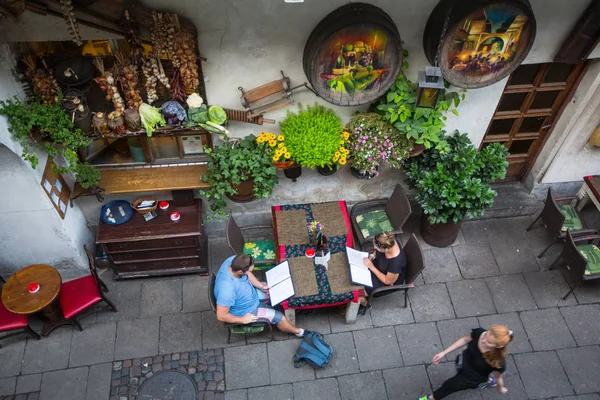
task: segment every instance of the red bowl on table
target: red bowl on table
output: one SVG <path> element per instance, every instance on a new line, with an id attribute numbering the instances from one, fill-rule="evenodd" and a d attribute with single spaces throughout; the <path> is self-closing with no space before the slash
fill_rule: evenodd
<path id="1" fill-rule="evenodd" d="M 306 257 L 311 258 L 313 258 L 314 257 L 316 253 L 314 249 L 312 248 L 308 248 L 305 252 Z"/>
<path id="2" fill-rule="evenodd" d="M 33 294 L 33 293 L 37 293 L 40 289 L 40 285 L 37 283 L 30 283 L 28 286 L 28 291 Z"/>

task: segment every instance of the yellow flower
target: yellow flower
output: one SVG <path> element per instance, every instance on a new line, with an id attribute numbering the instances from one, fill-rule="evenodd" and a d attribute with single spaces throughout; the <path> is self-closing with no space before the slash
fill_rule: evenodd
<path id="1" fill-rule="evenodd" d="M 287 148 L 284 146 L 282 147 L 281 148 L 282 153 L 283 152 L 287 152 Z"/>
<path id="2" fill-rule="evenodd" d="M 269 134 L 269 138 L 270 140 L 274 140 L 276 139 L 276 135 L 272 133 Z"/>
<path id="3" fill-rule="evenodd" d="M 257 143 L 263 143 L 264 141 L 264 139 L 263 138 L 259 136 L 256 140 Z"/>
<path id="4" fill-rule="evenodd" d="M 283 143 L 279 143 L 278 146 L 278 148 L 282 148 L 286 145 Z"/>
<path id="5" fill-rule="evenodd" d="M 274 155 L 272 159 L 274 160 L 272 161 L 278 161 L 279 160 L 279 156 L 278 155 Z"/>
<path id="6" fill-rule="evenodd" d="M 349 139 L 349 133 L 346 131 L 344 131 L 343 134 L 344 139 L 347 140 Z"/>
<path id="7" fill-rule="evenodd" d="M 284 155 L 284 157 L 289 159 L 291 156 L 292 155 L 288 152 L 287 151 Z"/>
<path id="8" fill-rule="evenodd" d="M 269 145 L 270 147 L 274 147 L 276 145 L 276 141 L 274 140 L 269 140 Z"/>
<path id="9" fill-rule="evenodd" d="M 333 158 L 333 162 L 337 162 L 339 158 L 339 157 L 334 156 Z"/>
<path id="10" fill-rule="evenodd" d="M 345 157 L 343 159 L 342 157 L 339 161 L 339 162 L 341 165 L 345 165 L 347 161 Z"/>
<path id="11" fill-rule="evenodd" d="M 283 135 L 279 135 L 277 139 L 279 141 L 284 141 L 284 137 Z"/>
<path id="12" fill-rule="evenodd" d="M 336 151 L 334 155 L 334 157 L 338 157 L 339 159 L 340 155 L 340 152 L 338 151 Z"/>
<path id="13" fill-rule="evenodd" d="M 345 143 L 345 141 L 344 140 L 340 140 L 340 145 L 342 145 L 342 147 Z"/>

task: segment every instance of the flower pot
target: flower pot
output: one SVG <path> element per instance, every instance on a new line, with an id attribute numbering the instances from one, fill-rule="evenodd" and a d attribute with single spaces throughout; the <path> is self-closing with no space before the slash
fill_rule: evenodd
<path id="1" fill-rule="evenodd" d="M 286 169 L 284 169 L 284 173 L 287 178 L 292 179 L 293 182 L 296 182 L 296 179 L 301 176 L 302 172 L 302 167 L 299 165 L 297 165 Z"/>
<path id="2" fill-rule="evenodd" d="M 254 194 L 254 179 L 249 179 L 242 182 L 238 185 L 231 184 L 232 188 L 238 193 L 232 195 L 228 194 L 227 195 L 232 201 L 240 203 L 253 201 L 256 198 Z"/>
<path id="3" fill-rule="evenodd" d="M 355 178 L 360 179 L 371 179 L 376 176 L 375 174 L 371 174 L 369 173 L 365 174 L 361 174 L 358 170 L 353 167 L 351 167 L 350 170 L 351 173 Z"/>
<path id="4" fill-rule="evenodd" d="M 412 150 L 410 151 L 409 156 L 410 157 L 415 157 L 421 154 L 425 149 L 425 148 L 423 144 L 415 144 Z"/>
<path id="5" fill-rule="evenodd" d="M 334 174 L 337 170 L 337 165 L 334 164 L 333 166 L 327 166 L 327 165 L 323 167 L 317 167 L 317 171 L 320 172 L 318 173 L 324 176 L 329 176 Z"/>
<path id="6" fill-rule="evenodd" d="M 445 247 L 449 246 L 456 241 L 459 232 L 461 227 L 462 221 L 455 223 L 451 222 L 436 224 L 432 224 L 429 222 L 427 214 L 422 213 L 420 227 L 422 237 L 424 241 L 433 246 L 438 247 Z"/>

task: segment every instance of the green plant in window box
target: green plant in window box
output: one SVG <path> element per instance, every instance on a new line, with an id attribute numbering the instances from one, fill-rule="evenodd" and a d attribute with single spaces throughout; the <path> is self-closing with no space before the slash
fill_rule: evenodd
<path id="1" fill-rule="evenodd" d="M 316 103 L 312 106 L 303 107 L 300 103 L 298 113 L 288 111 L 286 117 L 280 124 L 281 134 L 285 138 L 284 143 L 293 161 L 305 167 L 312 168 L 339 165 L 347 159 L 341 157 L 341 149 L 345 149 L 347 141 L 344 136 L 342 123 L 339 117 L 330 109 Z"/>
<path id="2" fill-rule="evenodd" d="M 17 97 L 4 101 L 0 101 L 0 115 L 7 116 L 10 131 L 13 137 L 23 148 L 21 157 L 30 163 L 34 169 L 38 164 L 38 157 L 32 148 L 32 144 L 44 150 L 52 157 L 62 156 L 69 167 L 56 165 L 56 173 L 65 173 L 69 171 L 73 173 L 84 188 L 91 188 L 97 185 L 100 179 L 100 172 L 94 167 L 86 163 L 81 163 L 77 155 L 78 148 L 88 146 L 92 141 L 79 129 L 75 128 L 68 116 L 60 106 L 60 98 L 56 105 L 43 104 L 37 99 L 31 102 L 23 103 Z"/>
<path id="3" fill-rule="evenodd" d="M 210 206 L 210 211 L 215 215 L 225 215 L 226 197 L 238 195 L 238 188 L 244 183 L 253 182 L 252 192 L 255 198 L 266 198 L 271 195 L 278 180 L 276 173 L 276 168 L 273 164 L 271 156 L 260 147 L 254 135 L 248 135 L 236 143 L 225 143 L 221 146 L 213 149 L 205 147 L 205 151 L 208 158 L 208 165 L 209 173 L 202 173 L 202 180 L 210 185 L 210 189 L 200 190 L 200 194 L 206 196 Z"/>

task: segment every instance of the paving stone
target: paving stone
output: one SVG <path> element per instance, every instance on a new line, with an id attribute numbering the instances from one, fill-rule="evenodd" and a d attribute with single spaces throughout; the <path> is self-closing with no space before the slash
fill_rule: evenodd
<path id="1" fill-rule="evenodd" d="M 0 378 L 0 396 L 9 396 L 15 394 L 15 392 L 17 381 L 17 377 L 8 377 L 4 378 Z"/>
<path id="2" fill-rule="evenodd" d="M 111 371 L 111 363 L 106 363 L 104 364 L 99 364 L 90 366 L 88 377 L 86 400 L 105 399 L 109 397 L 110 387 L 109 383 Z"/>
<path id="3" fill-rule="evenodd" d="M 420 233 L 420 212 L 418 215 L 413 208 L 413 215 L 417 214 L 416 222 L 415 228 L 413 229 L 411 233 L 414 233 L 418 240 L 420 246 L 423 251 L 433 249 L 439 248 L 431 245 L 424 241 Z M 457 239 L 449 246 L 452 247 L 465 244 L 465 239 L 461 229 L 458 234 Z M 402 236 L 402 241 L 405 245 L 411 236 L 408 234 L 406 234 L 412 230 L 405 229 L 405 232 Z M 409 223 L 408 223 L 403 227 L 406 228 Z"/>
<path id="4" fill-rule="evenodd" d="M 179 279 L 171 280 L 156 280 L 143 282 L 141 295 L 141 316 L 145 317 L 162 316 L 168 314 L 177 314 L 181 312 L 182 308 L 183 282 Z"/>
<path id="5" fill-rule="evenodd" d="M 88 373 L 88 367 L 79 367 L 77 368 L 68 369 L 57 371 L 47 372 L 43 374 L 40 394 L 40 398 L 47 400 L 82 399 L 86 399 L 86 392 Z"/>
<path id="6" fill-rule="evenodd" d="M 431 393 L 431 389 L 425 366 L 421 365 L 382 370 L 383 376 L 389 399 L 414 399 L 427 393 Z"/>
<path id="7" fill-rule="evenodd" d="M 594 280 L 582 283 L 579 287 L 576 288 L 574 292 L 579 304 L 583 304 L 596 303 L 600 302 L 600 280 Z M 563 294 L 564 296 L 568 291 Z"/>
<path id="8" fill-rule="evenodd" d="M 487 329 L 493 324 L 501 324 L 506 326 L 513 331 L 513 340 L 509 346 L 509 353 L 520 353 L 532 351 L 532 347 L 521 321 L 517 313 L 509 313 L 507 314 L 498 314 L 480 317 L 478 318 L 480 326 L 485 329 Z"/>
<path id="9" fill-rule="evenodd" d="M 327 379 L 319 379 L 311 381 L 293 383 L 293 388 L 294 400 L 331 400 L 340 399 L 340 395 L 337 380 L 333 378 Z"/>
<path id="10" fill-rule="evenodd" d="M 366 371 L 404 366 L 403 364 L 395 332 L 393 327 L 383 327 L 366 330 L 353 332 L 360 368 L 361 371 Z"/>
<path id="11" fill-rule="evenodd" d="M 141 296 L 141 290 L 142 282 L 139 280 L 124 280 L 116 282 L 107 282 L 110 292 L 106 294 L 109 299 L 116 307 L 119 312 L 112 312 L 107 310 L 101 311 L 97 313 L 97 323 L 127 320 L 132 320 L 140 317 Z"/>
<path id="12" fill-rule="evenodd" d="M 520 217 L 516 218 L 500 218 L 488 220 L 479 220 L 464 222 L 461 227 L 465 240 L 466 244 L 475 244 L 504 242 L 519 243 L 524 243 L 527 238 L 525 229 L 529 221 L 529 217 Z"/>
<path id="13" fill-rule="evenodd" d="M 372 323 L 375 327 L 414 323 L 414 318 L 410 306 L 410 302 L 407 297 L 408 305 L 404 307 L 405 296 L 404 292 L 400 291 L 378 298 L 371 299 L 372 307 L 370 314 Z"/>
<path id="14" fill-rule="evenodd" d="M 577 394 L 582 394 L 596 392 L 600 391 L 600 381 L 598 378 L 598 371 L 600 371 L 600 349 L 596 346 L 588 346 L 584 347 L 558 350 L 557 353 L 560 359 L 570 381 Z"/>
<path id="15" fill-rule="evenodd" d="M 513 355 L 520 374 L 521 379 L 529 397 L 535 399 L 569 395 L 573 394 L 572 388 L 556 353 L 550 352 L 537 352 Z"/>
<path id="16" fill-rule="evenodd" d="M 330 309 L 326 308 L 322 308 L 320 309 L 313 309 L 304 311 L 296 312 L 296 326 L 300 327 L 304 329 L 325 334 L 331 333 L 331 328 L 329 320 Z"/>
<path id="17" fill-rule="evenodd" d="M 293 400 L 293 389 L 291 384 L 281 384 L 283 385 L 278 385 L 254 388 L 248 390 L 248 400 Z"/>
<path id="18" fill-rule="evenodd" d="M 27 340 L 19 335 L 2 340 L 2 348 L 0 348 L 0 366 L 0 377 L 14 376 L 19 375 Z"/>
<path id="19" fill-rule="evenodd" d="M 304 380 L 315 379 L 314 369 L 310 366 L 306 366 L 296 369 L 291 361 L 301 341 L 299 338 L 294 340 L 271 342 L 267 344 L 271 384 L 275 384 L 295 382 Z"/>
<path id="20" fill-rule="evenodd" d="M 117 323 L 117 334 L 115 346 L 115 357 L 124 359 L 142 357 L 149 355 L 153 355 L 158 353 L 159 326 L 159 317 L 154 318 L 140 319 L 129 321 L 121 321 Z M 134 359 L 134 366 L 136 364 Z"/>
<path id="21" fill-rule="evenodd" d="M 226 386 L 228 390 L 260 386 L 270 384 L 269 372 L 266 367 L 268 362 L 267 353 L 267 348 L 265 344 L 257 344 L 245 346 L 225 349 L 225 368 L 227 372 L 227 379 Z M 252 374 L 247 372 L 252 370 Z"/>
<path id="22" fill-rule="evenodd" d="M 15 394 L 35 392 L 39 392 L 41 386 L 41 382 L 42 374 L 32 374 L 30 375 L 22 375 L 18 377 Z"/>
<path id="23" fill-rule="evenodd" d="M 35 392 L 37 393 L 32 393 L 28 394 L 27 399 L 28 400 L 38 400 L 39 398 L 39 392 Z"/>
<path id="24" fill-rule="evenodd" d="M 494 306 L 490 293 L 484 279 L 477 280 L 465 280 L 457 282 L 448 282 L 447 286 L 457 317 L 464 317 L 484 315 L 496 313 L 496 309 Z"/>
<path id="25" fill-rule="evenodd" d="M 600 400 L 600 395 L 596 394 L 585 394 L 583 395 L 572 396 L 562 397 L 558 397 L 553 400 Z"/>
<path id="26" fill-rule="evenodd" d="M 424 280 L 427 284 L 438 283 L 461 280 L 462 277 L 451 247 L 445 248 L 431 248 L 433 249 L 423 251 L 424 263 L 426 267 L 422 273 Z"/>
<path id="27" fill-rule="evenodd" d="M 395 329 L 404 365 L 411 365 L 427 363 L 431 362 L 433 355 L 443 350 L 441 340 L 439 336 L 436 324 L 433 322 L 428 323 L 420 323 L 400 326 L 396 326 Z"/>
<path id="28" fill-rule="evenodd" d="M 413 288 L 409 290 L 409 298 L 414 317 L 416 322 L 427 322 L 455 318 L 454 311 L 445 284 L 432 284 Z"/>
<path id="29" fill-rule="evenodd" d="M 562 245 L 556 244 L 552 246 L 544 253 L 543 257 L 539 258 L 537 256 L 552 242 L 553 238 L 549 235 L 547 230 L 542 227 L 541 229 L 535 228 L 526 233 L 528 237 L 527 241 L 527 245 L 533 255 L 534 255 L 538 265 L 543 270 L 548 270 L 549 267 L 559 255 L 562 249 Z M 541 221 L 537 226 L 541 226 Z"/>
<path id="30" fill-rule="evenodd" d="M 539 271 L 539 267 L 537 263 L 536 258 L 529 247 L 528 241 L 518 242 L 512 242 L 505 239 L 490 244 L 494 256 L 497 264 L 502 274 L 513 274 L 534 271 Z"/>
<path id="31" fill-rule="evenodd" d="M 562 296 L 567 293 L 570 289 L 563 275 L 562 271 L 556 270 L 550 270 L 552 271 L 530 272 L 524 274 L 525 279 L 534 298 L 536 303 L 539 308 L 548 308 L 552 307 L 573 305 L 578 304 L 574 296 L 569 296 L 566 300 L 562 300 Z"/>
<path id="32" fill-rule="evenodd" d="M 367 311 L 364 316 L 358 316 L 356 322 L 352 324 L 347 324 L 345 321 L 345 316 L 343 316 L 338 312 L 333 312 L 329 313 L 331 332 L 335 333 L 351 331 L 366 329 L 373 327 L 371 315 L 371 311 Z"/>
<path id="33" fill-rule="evenodd" d="M 537 308 L 535 301 L 522 275 L 518 274 L 487 278 L 486 281 L 498 313 L 502 313 L 535 309 Z"/>
<path id="34" fill-rule="evenodd" d="M 487 244 L 476 244 L 474 245 L 469 245 L 457 246 L 452 248 L 462 275 L 466 279 L 474 279 L 500 275 L 500 271 L 489 245 Z"/>
<path id="35" fill-rule="evenodd" d="M 466 318 L 444 321 L 437 322 L 438 331 L 444 348 L 447 348 L 460 338 L 466 335 L 470 335 L 473 328 L 474 329 L 480 327 L 478 319 L 471 316 L 471 318 Z M 450 353 L 445 357 L 450 361 L 454 361 L 456 355 L 465 349 L 461 348 Z M 430 354 L 431 360 L 436 353 L 431 352 Z"/>
<path id="36" fill-rule="evenodd" d="M 315 370 L 317 378 L 329 377 L 356 373 L 359 372 L 358 356 L 356 354 L 353 335 L 349 332 L 335 334 L 325 335 L 324 339 L 334 350 L 329 362 L 324 368 Z"/>
<path id="37" fill-rule="evenodd" d="M 446 362 L 435 365 L 431 364 L 427 367 L 427 371 L 431 384 L 432 390 L 434 391 L 440 387 L 444 381 L 450 378 L 456 374 L 456 369 L 453 361 L 451 362 Z M 448 400 L 480 400 L 481 398 L 479 390 L 476 389 L 472 390 L 466 390 L 454 393 L 444 398 Z M 418 393 L 419 397 L 427 393 Z"/>
<path id="38" fill-rule="evenodd" d="M 182 277 L 183 283 L 183 303 L 182 312 L 186 313 L 191 312 L 206 311 L 211 310 L 211 308 L 208 297 L 208 292 L 209 276 L 186 275 Z"/>
<path id="39" fill-rule="evenodd" d="M 527 395 L 514 361 L 513 357 L 510 354 L 506 359 L 506 372 L 503 374 L 504 384 L 508 391 L 505 395 L 498 394 L 495 388 L 488 388 L 480 392 L 481 396 L 483 400 L 520 400 L 527 399 Z M 512 351 L 512 343 L 511 345 L 510 351 Z"/>
<path id="40" fill-rule="evenodd" d="M 23 362 L 21 370 L 21 374 L 29 374 L 67 368 L 69 360 L 69 354 L 71 342 L 72 327 L 60 327 L 42 340 L 28 339 L 23 358 Z"/>
<path id="41" fill-rule="evenodd" d="M 216 320 L 216 314 L 212 311 L 206 311 L 202 313 L 202 323 L 203 331 L 201 348 L 208 349 L 218 347 L 218 348 L 225 347 L 239 346 L 245 344 L 244 335 L 238 334 L 231 334 L 231 343 L 227 344 L 227 338 L 228 332 L 223 323 Z M 248 335 L 252 337 L 256 335 Z"/>
<path id="42" fill-rule="evenodd" d="M 116 322 L 110 322 L 108 323 L 96 323 L 84 329 L 84 331 L 74 331 L 72 336 L 69 366 L 73 367 L 111 362 L 114 357 L 114 347 L 116 331 Z"/>
<path id="43" fill-rule="evenodd" d="M 531 343 L 535 351 L 552 350 L 563 348 L 577 346 L 563 318 L 558 309 L 542 309 L 544 310 L 523 311 L 520 316 Z"/>
<path id="44" fill-rule="evenodd" d="M 340 390 L 342 400 L 377 400 L 386 399 L 387 397 L 384 380 L 380 371 L 373 371 L 369 372 L 343 376 L 337 377 Z"/>
<path id="45" fill-rule="evenodd" d="M 595 344 L 600 344 L 600 317 L 600 305 L 595 304 L 593 305 L 584 305 L 560 308 L 560 311 L 564 318 L 570 331 L 574 337 L 579 346 L 585 346 Z"/>
<path id="46" fill-rule="evenodd" d="M 195 313 L 188 313 L 184 314 L 168 315 L 161 317 L 160 326 L 160 331 L 159 354 L 171 353 L 175 351 L 190 351 L 195 349 L 202 348 L 202 316 L 200 312 Z"/>

